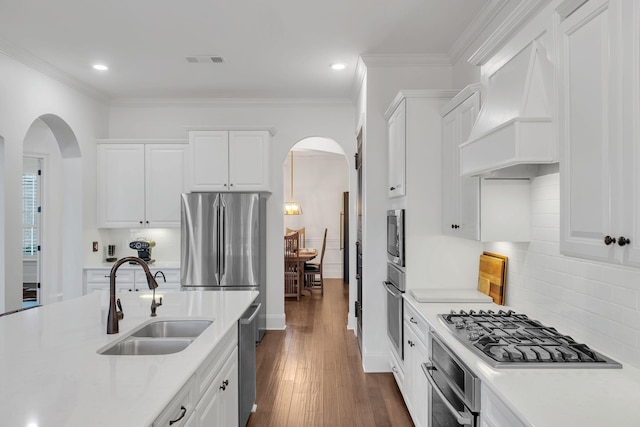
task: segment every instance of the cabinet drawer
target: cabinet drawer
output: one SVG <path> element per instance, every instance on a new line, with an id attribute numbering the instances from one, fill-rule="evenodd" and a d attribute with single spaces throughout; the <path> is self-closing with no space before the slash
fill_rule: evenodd
<path id="1" fill-rule="evenodd" d="M 236 324 L 222 339 L 215 349 L 207 358 L 197 370 L 195 376 L 195 389 L 198 396 L 203 395 L 213 380 L 218 374 L 227 358 L 237 346 L 238 342 L 238 330 Z"/>
<path id="2" fill-rule="evenodd" d="M 426 321 L 412 306 L 405 302 L 404 307 L 404 319 L 406 323 L 410 325 L 413 329 L 418 339 L 422 341 L 427 347 L 428 328 L 428 324 Z"/>
<path id="3" fill-rule="evenodd" d="M 110 280 L 109 278 L 111 270 L 109 269 L 89 269 L 85 271 L 87 284 L 96 283 L 104 283 L 108 285 Z M 132 283 L 134 282 L 134 270 L 126 270 L 120 269 L 117 273 L 117 279 L 116 284 L 125 282 Z"/>
<path id="4" fill-rule="evenodd" d="M 389 356 L 388 361 L 390 369 L 393 374 L 399 389 L 403 393 L 404 377 L 404 368 L 402 363 L 396 358 L 395 353 L 392 348 L 391 344 L 389 344 L 389 348 L 388 352 Z"/>
<path id="5" fill-rule="evenodd" d="M 167 282 L 180 283 L 180 269 L 168 269 L 156 268 L 150 267 L 151 273 L 155 275 L 159 270 L 163 273 L 165 277 Z M 146 288 L 146 276 L 144 270 L 140 269 L 135 271 L 135 281 L 137 285 L 144 285 Z M 162 275 L 158 274 L 157 279 L 158 283 L 161 288 L 164 281 Z"/>
<path id="6" fill-rule="evenodd" d="M 153 427 L 165 426 L 180 427 L 180 426 L 184 427 L 194 411 L 195 404 L 193 401 L 194 376 L 192 376 L 166 407 L 153 423 Z"/>

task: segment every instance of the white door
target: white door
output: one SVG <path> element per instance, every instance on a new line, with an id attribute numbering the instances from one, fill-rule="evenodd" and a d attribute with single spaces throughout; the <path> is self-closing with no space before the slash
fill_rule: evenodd
<path id="1" fill-rule="evenodd" d="M 145 212 L 147 227 L 180 227 L 181 211 L 180 195 L 185 191 L 184 176 L 187 146 L 183 144 L 146 144 L 145 149 L 145 191 L 146 207 Z"/>
<path id="2" fill-rule="evenodd" d="M 104 228 L 131 228 L 144 226 L 145 214 L 145 193 L 144 189 L 145 173 L 145 150 L 143 144 L 98 144 L 98 226 Z"/>
<path id="3" fill-rule="evenodd" d="M 34 157 L 24 157 L 23 166 L 22 192 L 23 196 L 23 222 L 22 245 L 23 267 L 23 309 L 40 304 L 40 293 L 42 257 L 41 247 L 42 223 L 41 213 L 42 187 L 42 159 Z"/>
<path id="4" fill-rule="evenodd" d="M 268 160 L 268 131 L 229 131 L 229 183 L 231 191 L 260 191 L 269 189 Z"/>
<path id="5" fill-rule="evenodd" d="M 187 171 L 189 178 L 189 191 L 228 191 L 229 169 L 229 131 L 191 131 L 189 140 L 189 159 Z"/>
<path id="6" fill-rule="evenodd" d="M 612 121 L 612 104 L 611 89 L 614 85 L 610 36 L 612 29 L 610 25 L 611 15 L 607 1 L 591 0 L 577 10 L 561 24 L 560 61 L 560 104 L 559 113 L 560 139 L 563 143 L 561 166 L 561 201 L 562 205 L 560 249 L 562 253 L 604 260 L 614 260 L 617 253 L 617 244 L 604 244 L 606 236 L 614 236 L 612 210 L 617 208 L 612 202 L 612 165 L 610 155 L 614 149 L 614 142 L 611 137 Z"/>

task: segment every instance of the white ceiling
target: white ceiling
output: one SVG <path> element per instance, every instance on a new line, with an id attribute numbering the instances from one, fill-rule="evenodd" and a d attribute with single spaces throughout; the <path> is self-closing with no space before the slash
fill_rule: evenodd
<path id="1" fill-rule="evenodd" d="M 487 0 L 159 0 L 0 0 L 0 49 L 20 60 L 64 79 L 78 82 L 108 98 L 190 98 L 211 97 L 234 98 L 350 98 L 358 57 L 362 55 L 449 54 L 455 43 L 486 5 L 496 3 Z M 187 63 L 185 56 L 216 55 L 224 57 L 223 64 Z M 329 68 L 332 62 L 345 62 L 348 68 L 340 73 Z M 111 68 L 106 72 L 95 71 L 90 66 L 101 61 Z"/>

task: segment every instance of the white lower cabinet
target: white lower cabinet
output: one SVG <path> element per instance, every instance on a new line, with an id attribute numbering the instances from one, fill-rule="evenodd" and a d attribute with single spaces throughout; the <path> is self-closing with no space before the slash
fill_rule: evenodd
<path id="1" fill-rule="evenodd" d="M 153 427 L 165 426 L 180 427 L 186 427 L 192 418 L 194 406 L 194 398 L 193 394 L 194 390 L 194 376 L 192 376 L 186 384 L 176 395 L 161 414 L 156 419 L 153 424 Z"/>
<path id="2" fill-rule="evenodd" d="M 203 363 L 197 368 L 196 372 L 166 408 L 154 422 L 153 427 L 165 426 L 178 427 L 211 427 L 215 426 L 238 427 L 239 419 L 239 391 L 237 326 L 229 331 Z"/>
<path id="3" fill-rule="evenodd" d="M 421 317 L 407 304 L 405 304 L 404 327 L 404 367 L 405 369 L 404 382 L 402 390 L 405 402 L 416 427 L 428 427 L 429 404 L 428 393 L 428 382 L 421 366 L 423 363 L 427 362 L 429 357 L 427 336 L 428 326 L 426 321 Z"/>
<path id="4" fill-rule="evenodd" d="M 238 357 L 236 348 L 229 357 L 219 374 L 210 385 L 202 397 L 196 408 L 196 417 L 197 421 L 195 426 L 199 427 L 220 426 L 238 426 L 239 419 L 238 406 L 238 394 L 239 390 L 238 383 Z"/>
<path id="5" fill-rule="evenodd" d="M 142 268 L 130 269 L 120 268 L 117 273 L 116 288 L 117 292 L 137 292 L 149 290 L 145 274 Z M 84 270 L 84 280 L 85 294 L 100 290 L 109 290 L 110 284 L 110 268 L 90 268 Z M 151 265 L 150 270 L 154 275 L 159 271 L 163 272 L 166 282 L 159 273 L 156 277 L 159 286 L 156 292 L 171 291 L 180 291 L 180 269 L 174 268 L 155 268 Z"/>
<path id="6" fill-rule="evenodd" d="M 483 384 L 481 387 L 481 408 L 480 427 L 525 427 L 526 424 L 521 421 L 505 404 L 493 391 Z"/>

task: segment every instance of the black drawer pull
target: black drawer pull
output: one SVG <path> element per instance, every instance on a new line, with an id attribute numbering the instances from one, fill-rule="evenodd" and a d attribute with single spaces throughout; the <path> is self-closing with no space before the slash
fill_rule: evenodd
<path id="1" fill-rule="evenodd" d="M 178 422 L 183 419 L 186 414 L 187 411 L 185 407 L 183 406 L 181 406 L 181 413 L 179 417 L 177 419 L 169 421 L 169 425 L 172 425 Z"/>

